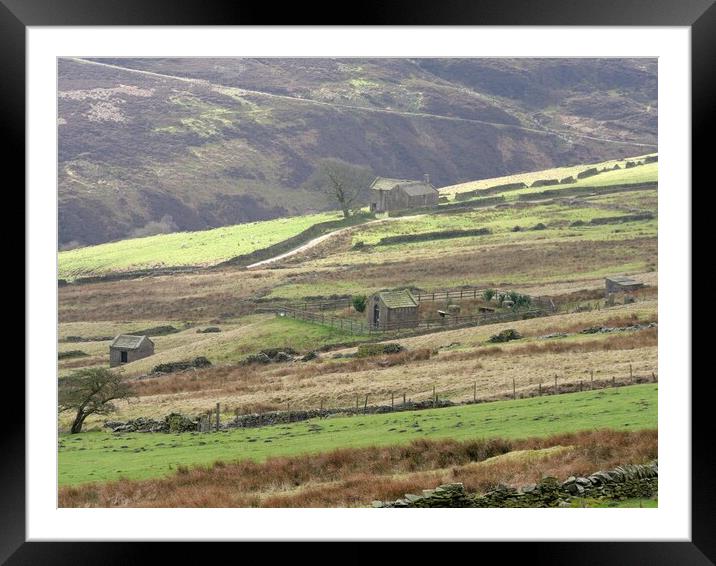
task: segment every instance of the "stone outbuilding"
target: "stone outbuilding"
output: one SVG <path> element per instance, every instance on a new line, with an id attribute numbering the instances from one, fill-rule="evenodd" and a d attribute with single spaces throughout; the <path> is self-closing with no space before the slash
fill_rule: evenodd
<path id="1" fill-rule="evenodd" d="M 370 212 L 382 212 L 430 206 L 437 206 L 439 201 L 439 192 L 429 181 L 427 173 L 422 181 L 393 179 L 377 177 L 371 185 Z"/>
<path id="2" fill-rule="evenodd" d="M 407 290 L 389 291 L 377 293 L 370 298 L 366 307 L 368 326 L 373 329 L 390 330 L 397 328 L 415 327 L 418 322 L 418 303 L 414 296 Z"/>
<path id="3" fill-rule="evenodd" d="M 607 298 L 610 294 L 619 293 L 629 293 L 633 291 L 644 287 L 644 284 L 629 277 L 625 276 L 613 276 L 605 278 L 605 290 Z"/>
<path id="4" fill-rule="evenodd" d="M 147 336 L 141 335 L 118 335 L 113 341 L 110 346 L 110 367 L 114 367 L 150 356 L 154 354 L 154 344 Z"/>

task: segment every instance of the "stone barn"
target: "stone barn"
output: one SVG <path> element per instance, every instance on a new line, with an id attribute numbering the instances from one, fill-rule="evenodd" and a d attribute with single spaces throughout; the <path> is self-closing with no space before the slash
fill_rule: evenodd
<path id="1" fill-rule="evenodd" d="M 110 368 L 144 358 L 154 354 L 154 344 L 147 336 L 129 335 L 118 335 L 113 341 L 110 346 Z"/>
<path id="2" fill-rule="evenodd" d="M 436 206 L 439 201 L 439 191 L 429 182 L 429 176 L 425 175 L 423 181 L 392 179 L 377 177 L 370 186 L 371 191 L 370 208 L 371 212 L 381 212 L 430 206 Z"/>
<path id="3" fill-rule="evenodd" d="M 626 276 L 614 276 L 605 278 L 605 289 L 607 298 L 610 294 L 617 293 L 628 293 L 644 287 L 644 284 Z"/>
<path id="4" fill-rule="evenodd" d="M 374 329 L 389 330 L 397 328 L 415 327 L 418 322 L 418 303 L 409 290 L 380 292 L 372 296 L 367 303 L 366 308 L 367 318 L 369 326 Z"/>

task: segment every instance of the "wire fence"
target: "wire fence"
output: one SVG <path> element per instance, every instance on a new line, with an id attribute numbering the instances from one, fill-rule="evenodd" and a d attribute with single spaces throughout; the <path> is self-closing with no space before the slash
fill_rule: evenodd
<path id="1" fill-rule="evenodd" d="M 576 379 L 555 375 L 553 380 L 543 380 L 518 387 L 515 379 L 504 383 L 501 390 L 487 394 L 479 391 L 477 381 L 442 392 L 434 385 L 431 391 L 412 392 L 407 388 L 387 393 L 355 393 L 355 403 L 351 405 L 331 406 L 329 400 L 321 398 L 315 406 L 305 406 L 286 400 L 284 409 L 252 413 L 247 413 L 238 408 L 233 410 L 225 406 L 222 413 L 220 404 L 216 402 L 216 409 L 208 411 L 201 417 L 199 431 L 203 432 L 231 428 L 251 428 L 328 417 L 339 414 L 346 415 L 377 414 L 420 410 L 486 403 L 504 400 L 514 400 L 564 394 L 658 382 L 657 374 L 653 372 L 636 376 L 630 364 L 629 375 L 594 378 L 594 371 L 589 378 Z M 233 419 L 221 421 L 227 413 L 235 415 Z"/>

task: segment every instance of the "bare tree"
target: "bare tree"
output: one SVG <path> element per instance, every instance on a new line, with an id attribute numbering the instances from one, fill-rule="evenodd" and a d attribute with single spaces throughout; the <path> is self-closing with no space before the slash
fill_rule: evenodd
<path id="1" fill-rule="evenodd" d="M 374 177 L 373 173 L 370 168 L 351 164 L 336 158 L 327 158 L 319 161 L 315 170 L 306 183 L 308 187 L 320 190 L 329 195 L 339 206 L 345 218 L 348 218 L 367 190 Z"/>
<path id="2" fill-rule="evenodd" d="M 132 394 L 130 387 L 120 374 L 111 371 L 105 368 L 85 368 L 59 380 L 59 412 L 76 411 L 75 417 L 71 429 L 71 433 L 80 433 L 86 418 L 92 414 L 108 414 L 117 409 L 111 401 L 130 398 Z"/>

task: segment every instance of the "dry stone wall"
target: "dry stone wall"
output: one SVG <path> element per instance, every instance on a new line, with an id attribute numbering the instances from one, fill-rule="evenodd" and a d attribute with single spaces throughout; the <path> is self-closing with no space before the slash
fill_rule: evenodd
<path id="1" fill-rule="evenodd" d="M 645 465 L 626 465 L 607 471 L 599 471 L 587 477 L 571 477 L 560 483 L 555 477 L 545 477 L 539 483 L 527 485 L 519 489 L 506 486 L 499 486 L 495 489 L 484 494 L 467 494 L 462 483 L 446 484 L 432 490 L 424 490 L 421 495 L 407 494 L 402 498 L 392 502 L 373 501 L 373 507 L 408 508 L 469 507 L 474 508 L 505 507 L 570 507 L 572 498 L 622 499 L 653 496 L 658 490 L 658 467 L 657 460 Z"/>

